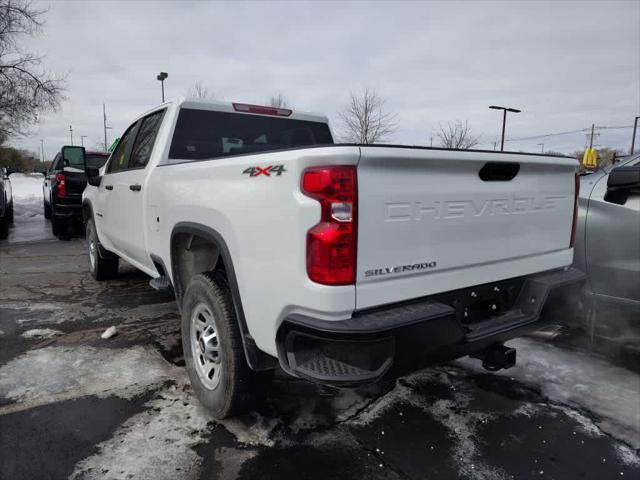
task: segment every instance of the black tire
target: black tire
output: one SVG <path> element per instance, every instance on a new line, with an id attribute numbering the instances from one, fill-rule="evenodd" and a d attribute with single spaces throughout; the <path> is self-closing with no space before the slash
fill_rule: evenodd
<path id="1" fill-rule="evenodd" d="M 211 272 L 194 276 L 188 284 L 182 302 L 182 339 L 185 362 L 190 381 L 197 397 L 204 406 L 209 409 L 215 418 L 222 419 L 245 411 L 267 392 L 273 371 L 259 372 L 251 370 L 246 361 L 232 297 L 226 280 L 222 274 Z M 203 359 L 205 347 L 196 346 L 197 350 L 195 359 L 192 343 L 201 344 L 192 338 L 192 333 L 198 330 L 193 325 L 192 319 L 203 306 L 211 313 L 215 325 L 216 341 L 220 360 L 218 365 L 219 371 L 218 383 L 214 386 L 206 385 L 201 377 L 203 370 L 195 363 Z M 204 340 L 206 328 L 200 338 Z"/>
<path id="2" fill-rule="evenodd" d="M 51 209 L 51 207 L 49 203 L 43 200 L 43 205 L 44 215 L 45 219 L 51 219 L 52 214 Z"/>
<path id="3" fill-rule="evenodd" d="M 14 207 L 12 202 L 7 211 L 7 220 L 9 224 L 13 224 L 14 222 Z"/>
<path id="4" fill-rule="evenodd" d="M 68 228 L 66 219 L 61 219 L 55 215 L 55 209 L 52 208 L 51 222 L 51 226 L 53 235 L 60 238 L 68 236 Z"/>
<path id="5" fill-rule="evenodd" d="M 100 281 L 109 279 L 117 276 L 119 262 L 119 258 L 115 255 L 104 258 L 100 256 L 98 249 L 98 239 L 93 219 L 89 219 L 86 224 L 86 237 L 89 256 L 89 264 L 90 272 L 94 279 Z"/>
<path id="6" fill-rule="evenodd" d="M 7 238 L 9 229 L 9 224 L 5 215 L 4 217 L 0 217 L 0 240 L 3 240 Z"/>

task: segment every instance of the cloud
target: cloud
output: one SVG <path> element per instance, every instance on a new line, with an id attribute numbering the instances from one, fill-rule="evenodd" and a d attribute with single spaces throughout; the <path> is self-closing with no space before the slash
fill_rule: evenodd
<path id="1" fill-rule="evenodd" d="M 84 134 L 90 147 L 102 141 L 102 102 L 106 103 L 112 139 L 121 133 L 133 118 L 160 102 L 160 86 L 155 77 L 160 70 L 170 73 L 165 85 L 168 100 L 185 94 L 196 81 L 201 81 L 221 99 L 263 103 L 274 90 L 282 91 L 294 108 L 323 112 L 334 119 L 351 90 L 370 85 L 387 99 L 387 107 L 399 114 L 400 126 L 395 142 L 426 145 L 439 122 L 468 118 L 474 132 L 482 135 L 482 147 L 490 149 L 500 134 L 500 114 L 487 108 L 492 103 L 522 108 L 523 113 L 509 117 L 507 137 L 524 137 L 543 133 L 587 128 L 591 125 L 630 125 L 640 112 L 640 4 L 636 2 L 474 2 L 343 3 L 259 2 L 218 3 L 200 2 L 61 2 L 50 3 L 43 35 L 25 42 L 26 47 L 47 55 L 46 64 L 52 70 L 69 73 L 68 99 L 59 113 L 45 116 L 30 136 L 13 142 L 36 151 L 43 137 L 48 159 L 69 139 L 69 125 L 73 125 L 76 143 Z M 545 148 L 570 152 L 584 146 L 585 136 L 578 135 L 547 138 Z M 628 148 L 631 130 L 603 130 L 600 144 Z M 537 151 L 540 140 L 508 143 L 509 148 Z"/>

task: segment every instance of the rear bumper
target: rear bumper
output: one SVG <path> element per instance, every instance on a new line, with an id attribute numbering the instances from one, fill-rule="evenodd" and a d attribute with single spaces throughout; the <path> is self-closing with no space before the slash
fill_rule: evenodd
<path id="1" fill-rule="evenodd" d="M 82 208 L 81 199 L 79 199 L 77 203 L 55 203 L 54 206 L 53 213 L 56 217 L 61 218 L 82 218 Z"/>
<path id="2" fill-rule="evenodd" d="M 351 319 L 340 321 L 328 321 L 297 314 L 289 315 L 282 323 L 276 337 L 279 361 L 283 369 L 293 375 L 320 383 L 338 386 L 351 386 L 374 382 L 382 378 L 393 365 L 405 365 L 410 363 L 447 360 L 473 353 L 540 327 L 545 321 L 545 313 L 553 310 L 555 317 L 560 312 L 572 308 L 570 300 L 582 287 L 585 276 L 581 271 L 569 268 L 488 284 L 424 298 L 414 301 L 355 313 Z"/>

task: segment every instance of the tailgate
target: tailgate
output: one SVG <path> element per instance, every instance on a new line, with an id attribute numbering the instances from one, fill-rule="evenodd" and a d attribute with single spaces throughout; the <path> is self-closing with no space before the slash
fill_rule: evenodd
<path id="1" fill-rule="evenodd" d="M 358 269 L 356 295 L 358 309 L 419 297 L 565 266 L 571 264 L 573 251 L 569 247 L 573 217 L 576 161 L 572 159 L 532 155 L 463 151 L 446 151 L 412 148 L 382 147 L 362 147 L 358 171 Z"/>

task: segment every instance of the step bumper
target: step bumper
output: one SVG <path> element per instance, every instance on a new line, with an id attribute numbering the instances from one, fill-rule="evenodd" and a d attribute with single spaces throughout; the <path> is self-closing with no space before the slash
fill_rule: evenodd
<path id="1" fill-rule="evenodd" d="M 481 350 L 494 343 L 500 343 L 540 327 L 545 323 L 545 312 L 553 311 L 556 318 L 559 311 L 572 309 L 574 300 L 581 290 L 585 277 L 583 273 L 573 268 L 567 268 L 457 291 L 355 313 L 349 320 L 329 321 L 296 314 L 286 317 L 278 331 L 276 339 L 280 364 L 287 373 L 326 385 L 350 387 L 379 381 L 395 364 L 419 363 L 426 361 L 441 361 L 460 357 Z M 492 301 L 490 294 L 497 289 L 507 288 L 514 292 L 508 307 L 498 314 L 477 318 L 472 322 L 465 321 L 467 309 Z M 468 299 L 470 290 L 474 292 L 474 306 L 461 299 Z"/>

